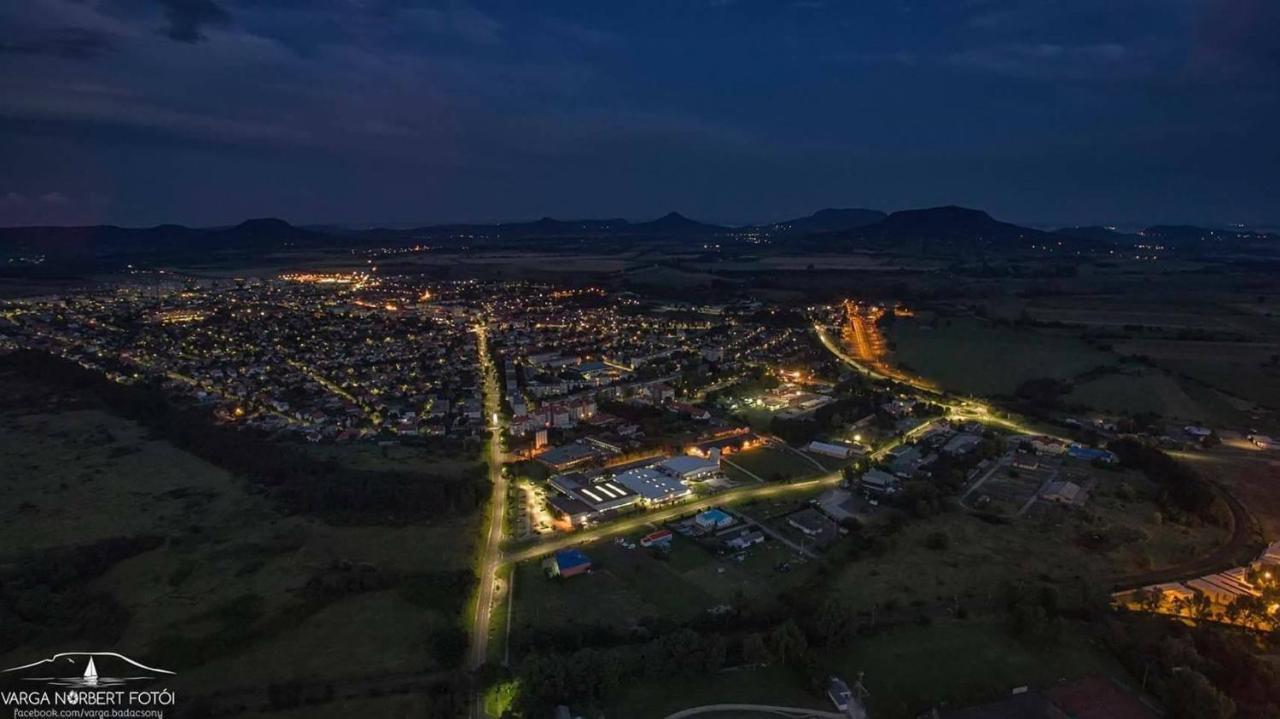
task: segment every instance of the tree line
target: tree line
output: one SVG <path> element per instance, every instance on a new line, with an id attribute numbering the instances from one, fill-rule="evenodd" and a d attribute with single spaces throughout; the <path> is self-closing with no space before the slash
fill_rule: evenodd
<path id="1" fill-rule="evenodd" d="M 146 535 L 133 537 L 114 537 L 83 545 L 32 552 L 0 567 L 0 654 L 32 641 L 59 639 L 111 643 L 118 640 L 129 620 L 129 612 L 108 594 L 86 589 L 88 581 L 103 574 L 120 561 L 160 546 L 163 540 L 159 536 Z"/>
<path id="2" fill-rule="evenodd" d="M 1118 457 L 1122 466 L 1139 470 L 1161 489 L 1162 501 L 1173 507 L 1206 520 L 1213 519 L 1213 509 L 1217 495 L 1207 481 L 1191 468 L 1179 462 L 1165 452 L 1133 439 L 1119 439 L 1109 443 L 1106 447 Z"/>

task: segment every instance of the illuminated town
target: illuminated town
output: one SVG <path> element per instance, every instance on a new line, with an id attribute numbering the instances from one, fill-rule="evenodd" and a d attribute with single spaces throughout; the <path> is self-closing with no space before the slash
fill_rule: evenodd
<path id="1" fill-rule="evenodd" d="M 1119 528 L 1088 535 L 1089 517 L 1115 511 L 1113 495 L 1140 481 L 1116 468 L 1134 459 L 1118 419 L 1101 413 L 1045 423 L 971 396 L 948 393 L 895 362 L 890 322 L 921 322 L 921 314 L 903 302 L 842 299 L 828 304 L 778 305 L 744 297 L 718 303 L 679 301 L 587 285 L 570 286 L 524 281 L 442 281 L 383 273 L 371 264 L 361 272 L 284 272 L 266 277 L 199 280 L 136 272 L 136 282 L 90 291 L 0 303 L 0 342 L 9 353 L 47 353 L 118 386 L 158 388 L 176 406 L 191 408 L 217 427 L 285 446 L 312 446 L 323 458 L 368 448 L 401 447 L 461 458 L 484 446 L 497 508 L 478 561 L 480 589 L 466 660 L 476 667 L 513 646 L 496 624 L 516 609 L 509 587 L 551 581 L 577 586 L 599 565 L 641 550 L 662 560 L 696 550 L 727 564 L 745 597 L 760 593 L 769 581 L 824 563 L 910 516 L 927 517 L 943 506 L 1029 528 L 1082 525 L 1083 541 L 1105 548 Z M 1117 609 L 1268 630 L 1275 612 L 1274 548 L 1251 564 L 1214 575 L 1122 589 L 1110 600 Z M 864 711 L 855 691 L 834 677 L 829 692 L 841 711 Z M 925 544 L 946 546 L 948 535 L 934 532 Z M 1182 431 L 1196 439 L 1209 430 L 1188 426 Z"/>
<path id="2" fill-rule="evenodd" d="M 0 719 L 1280 719 L 1280 131 L 1280 0 L 1164 2 L 492 1 L 25 0 L 0 7 Z"/>

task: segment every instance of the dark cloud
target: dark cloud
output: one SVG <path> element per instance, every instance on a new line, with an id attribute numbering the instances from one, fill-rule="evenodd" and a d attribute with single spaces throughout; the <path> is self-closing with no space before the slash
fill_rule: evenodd
<path id="1" fill-rule="evenodd" d="M 205 39 L 202 29 L 210 25 L 228 25 L 231 19 L 229 12 L 212 0 L 159 0 L 164 12 L 168 25 L 165 31 L 166 36 L 176 41 L 187 43 L 195 43 Z"/>
<path id="2" fill-rule="evenodd" d="M 59 29 L 33 32 L 26 37 L 0 39 L 0 54 L 31 55 L 40 55 L 79 60 L 96 58 L 115 48 L 113 39 L 109 34 L 89 29 L 68 27 Z"/>
<path id="3" fill-rule="evenodd" d="M 1013 220 L 1271 221 L 1280 201 L 1280 135 L 1268 125 L 1280 112 L 1279 0 L 983 0 L 825 4 L 820 11 L 760 0 L 638 0 L 611 2 L 492 0 L 0 0 L 0 210 L 0 221 L 80 221 L 94 217 L 125 224 L 173 221 L 216 224 L 269 213 L 301 221 L 409 221 L 660 214 L 673 207 L 708 218 L 766 219 L 799 214 L 822 205 L 895 208 L 953 202 L 980 205 Z M 72 202 L 41 200 L 54 187 Z M 96 206 L 86 201 L 95 191 L 112 199 Z"/>

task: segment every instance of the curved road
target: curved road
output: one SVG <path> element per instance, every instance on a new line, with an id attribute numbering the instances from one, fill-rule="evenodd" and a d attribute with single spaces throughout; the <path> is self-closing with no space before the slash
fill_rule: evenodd
<path id="1" fill-rule="evenodd" d="M 1214 482 L 1209 483 L 1223 500 L 1231 513 L 1233 524 L 1231 538 L 1210 553 L 1175 566 L 1118 579 L 1115 585 L 1117 592 L 1154 584 L 1196 578 L 1238 566 L 1246 559 L 1259 532 L 1255 521 L 1240 501 L 1226 488 Z M 1029 434 L 1033 430 L 1012 418 L 996 418 L 988 405 L 970 401 L 971 409 L 940 399 L 940 403 L 956 414 L 968 414 L 976 410 L 974 419 Z M 868 375 L 882 379 L 894 379 L 881 374 L 842 351 L 818 323 L 812 325 L 824 347 L 843 362 Z M 945 397 L 938 389 L 912 383 L 913 387 Z"/>
<path id="2" fill-rule="evenodd" d="M 1115 591 L 1124 591 L 1150 585 L 1193 579 L 1237 567 L 1253 558 L 1253 554 L 1256 550 L 1254 538 L 1261 536 L 1255 520 L 1239 500 L 1225 488 L 1210 480 L 1209 484 L 1225 502 L 1232 515 L 1232 535 L 1227 541 L 1208 554 L 1177 565 L 1119 579 L 1115 585 Z"/>

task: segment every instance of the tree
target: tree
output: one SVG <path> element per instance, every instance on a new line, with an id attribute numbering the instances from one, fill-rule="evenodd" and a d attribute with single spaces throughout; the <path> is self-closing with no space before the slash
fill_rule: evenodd
<path id="1" fill-rule="evenodd" d="M 1213 604 L 1212 600 L 1202 591 L 1198 589 L 1194 589 L 1193 594 L 1188 604 L 1189 613 L 1195 618 L 1202 621 L 1208 620 L 1212 616 Z"/>
<path id="2" fill-rule="evenodd" d="M 720 670 L 724 665 L 727 657 L 728 647 L 726 640 L 721 635 L 715 635 L 705 642 L 704 669 L 708 672 L 715 672 Z"/>
<path id="3" fill-rule="evenodd" d="M 853 625 L 851 619 L 852 613 L 847 604 L 837 598 L 830 598 L 821 605 L 813 618 L 813 629 L 821 637 L 820 641 L 834 647 L 844 646 L 852 636 Z"/>
<path id="4" fill-rule="evenodd" d="M 1230 719 L 1236 715 L 1236 706 L 1234 701 L 1211 684 L 1203 674 L 1191 669 L 1181 669 L 1168 682 L 1170 697 L 1169 703 L 1176 719 Z"/>
<path id="5" fill-rule="evenodd" d="M 803 632 L 795 622 L 789 619 L 774 630 L 770 635 L 770 643 L 773 654 L 782 662 L 792 664 L 800 661 L 808 648 L 808 642 Z"/>
<path id="6" fill-rule="evenodd" d="M 1246 615 L 1244 602 L 1240 601 L 1246 597 L 1243 595 L 1234 597 L 1227 605 L 1224 610 L 1224 617 L 1229 623 L 1236 624 Z"/>
<path id="7" fill-rule="evenodd" d="M 767 647 L 763 636 L 758 633 L 751 633 L 744 636 L 742 649 L 743 659 L 747 664 L 758 665 L 769 664 L 772 660 L 772 656 Z"/>
<path id="8" fill-rule="evenodd" d="M 1146 611 L 1150 613 L 1157 613 L 1163 602 L 1163 590 L 1155 587 L 1143 590 L 1139 590 L 1137 597 L 1140 606 Z"/>

